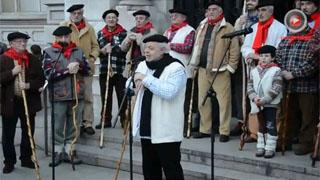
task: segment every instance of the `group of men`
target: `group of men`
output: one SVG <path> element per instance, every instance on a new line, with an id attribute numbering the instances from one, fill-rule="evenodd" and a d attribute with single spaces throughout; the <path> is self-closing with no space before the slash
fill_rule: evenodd
<path id="1" fill-rule="evenodd" d="M 298 139 L 292 146 L 295 153 L 299 155 L 311 152 L 318 116 L 319 71 L 317 51 L 319 51 L 313 40 L 315 30 L 319 32 L 320 19 L 319 4 L 318 0 L 299 0 L 300 9 L 304 12 L 310 21 L 308 27 L 298 32 L 287 32 L 286 26 L 273 18 L 274 3 L 270 0 L 246 0 L 246 13 L 238 19 L 234 27 L 224 19 L 223 6 L 219 1 L 212 1 L 207 4 L 205 18 L 195 30 L 187 22 L 187 13 L 182 9 L 170 9 L 171 26 L 161 35 L 157 32 L 150 19 L 151 14 L 143 9 L 133 13 L 137 26 L 128 31 L 118 23 L 119 12 L 111 8 L 101 15 L 106 25 L 97 33 L 84 17 L 84 5 L 80 4 L 73 5 L 66 11 L 70 13 L 70 19 L 62 23 L 53 33 L 55 40 L 51 47 L 45 49 L 43 57 L 43 67 L 26 50 L 28 35 L 19 32 L 9 33 L 8 38 L 10 48 L 0 57 L 1 103 L 1 111 L 3 127 L 2 141 L 5 159 L 3 173 L 9 173 L 13 171 L 16 160 L 13 142 L 17 120 L 20 117 L 22 132 L 20 164 L 26 167 L 33 168 L 30 145 L 27 134 L 26 120 L 20 90 L 26 90 L 28 104 L 32 104 L 29 109 L 32 130 L 34 131 L 34 119 L 36 112 L 41 109 L 40 90 L 45 77 L 53 84 L 50 99 L 54 103 L 55 131 L 55 159 L 49 166 L 56 166 L 63 162 L 82 163 L 74 156 L 76 148 L 73 142 L 79 135 L 72 121 L 75 117 L 77 126 L 82 125 L 83 132 L 91 135 L 95 133 L 93 126 L 93 106 L 92 83 L 96 59 L 100 57 L 100 69 L 99 80 L 102 106 L 100 123 L 95 127 L 98 129 L 111 127 L 112 113 L 113 87 L 115 89 L 119 105 L 124 96 L 126 82 L 133 81 L 136 94 L 132 125 L 134 135 L 140 136 L 142 149 L 143 171 L 145 179 L 162 179 L 162 169 L 167 179 L 183 179 L 183 172 L 180 162 L 180 146 L 186 130 L 191 95 L 192 83 L 196 74 L 198 86 L 198 108 L 200 115 L 200 130 L 192 136 L 198 138 L 209 137 L 212 132 L 213 113 L 217 113 L 212 108 L 212 100 L 207 100 L 203 106 L 202 101 L 211 87 L 215 90 L 219 106 L 219 142 L 229 142 L 232 111 L 231 96 L 231 77 L 240 66 L 251 86 L 248 90 L 249 100 L 258 110 L 250 112 L 263 113 L 264 121 L 259 120 L 259 129 L 257 143 L 257 156 L 273 157 L 275 153 L 277 134 L 275 118 L 280 102 L 274 100 L 281 91 L 291 94 L 289 106 L 284 111 L 290 111 L 288 134 L 286 141 L 288 146 L 292 145 L 294 137 Z M 242 37 L 222 38 L 223 35 L 251 26 L 254 32 Z M 256 84 L 256 80 L 267 76 L 269 85 L 262 85 L 262 94 Z M 123 128 L 126 120 L 123 107 L 120 113 L 120 121 Z M 78 101 L 76 117 L 71 116 L 72 108 Z M 105 115 L 103 109 L 106 94 L 108 96 Z M 269 69 L 274 72 L 272 76 L 265 75 Z M 236 109 L 241 113 L 243 105 L 237 105 Z M 23 76 L 22 80 L 17 78 L 19 73 Z M 276 73 L 278 78 L 271 79 Z M 132 79 L 126 79 L 133 73 Z M 275 63 L 267 65 L 271 60 Z M 107 78 L 110 84 L 106 85 Z"/>

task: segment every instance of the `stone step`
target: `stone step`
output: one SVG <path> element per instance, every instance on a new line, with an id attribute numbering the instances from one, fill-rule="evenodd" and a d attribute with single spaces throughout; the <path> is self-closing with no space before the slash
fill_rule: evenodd
<path id="1" fill-rule="evenodd" d="M 243 151 L 238 151 L 239 141 L 236 139 L 232 139 L 227 143 L 220 143 L 217 138 L 215 145 L 214 166 L 217 168 L 232 170 L 238 172 L 251 174 L 259 176 L 290 179 L 311 179 L 309 180 L 320 179 L 319 161 L 317 164 L 317 168 L 312 168 L 310 165 L 311 162 L 308 156 L 296 156 L 291 152 L 286 152 L 285 156 L 281 156 L 278 152 L 275 158 L 269 160 L 262 158 L 258 158 L 254 157 L 255 147 L 255 143 L 246 144 Z M 182 159 L 183 163 L 191 163 L 193 166 L 200 165 L 210 168 L 211 161 L 210 144 L 210 138 L 198 139 L 190 139 L 184 139 L 181 147 Z M 119 128 L 109 128 L 105 130 L 105 149 L 113 149 L 117 154 L 116 158 L 120 156 L 120 149 L 123 139 L 122 130 Z M 98 157 L 101 159 L 105 158 L 103 154 L 99 155 L 99 139 L 100 131 L 97 131 L 94 136 L 85 136 L 79 140 L 79 144 L 83 147 L 91 146 L 92 150 L 90 158 Z M 141 158 L 140 145 L 139 139 L 134 139 L 133 147 L 134 157 L 137 158 Z M 196 177 L 206 177 L 205 173 L 201 173 Z M 113 162 L 117 162 L 115 158 Z"/>
<path id="2" fill-rule="evenodd" d="M 111 168 L 116 168 L 119 160 L 120 154 L 120 149 L 116 146 L 117 144 L 110 143 L 109 146 L 102 149 L 98 149 L 92 146 L 78 145 L 78 154 L 81 159 L 87 164 L 104 167 Z M 182 161 L 181 163 L 184 171 L 184 175 L 186 180 L 206 180 L 211 178 L 211 166 Z M 250 178 L 262 180 L 274 180 L 280 178 L 266 177 L 261 175 L 246 173 L 228 169 L 214 168 L 214 179 L 221 180 L 235 180 L 246 179 Z M 142 174 L 142 161 L 140 149 L 139 147 L 133 147 L 133 173 Z M 126 146 L 126 150 L 122 161 L 120 170 L 125 171 L 130 171 L 130 167 L 129 154 L 128 146 Z"/>

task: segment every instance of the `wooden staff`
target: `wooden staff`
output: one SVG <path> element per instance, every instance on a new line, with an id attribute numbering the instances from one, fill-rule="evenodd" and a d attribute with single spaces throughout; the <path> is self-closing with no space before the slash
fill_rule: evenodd
<path id="1" fill-rule="evenodd" d="M 187 133 L 187 138 L 190 138 L 191 134 L 192 118 L 192 107 L 193 103 L 194 89 L 195 78 L 192 79 L 192 84 L 191 95 L 189 107 L 188 118 L 188 122 L 187 120 L 188 124 Z M 191 73 L 193 73 L 193 77 L 195 77 L 197 72 L 197 70 L 195 70 Z"/>
<path id="2" fill-rule="evenodd" d="M 119 175 L 120 168 L 124 154 L 126 146 L 127 139 L 129 134 L 130 125 L 129 122 L 126 126 L 125 132 L 124 135 L 124 139 L 122 145 L 120 157 L 119 162 L 118 160 L 117 164 L 116 172 L 114 180 L 117 180 Z M 131 108 L 129 107 L 127 107 L 126 112 L 126 117 L 132 116 L 131 115 L 131 111 L 130 113 Z M 127 122 L 129 121 L 128 119 Z"/>
<path id="3" fill-rule="evenodd" d="M 100 148 L 103 148 L 104 138 L 104 128 L 106 116 L 106 110 L 108 94 L 109 85 L 109 81 L 111 74 L 111 53 L 108 54 L 108 58 L 107 75 L 106 85 L 105 96 L 103 108 L 103 112 L 101 125 L 100 142 Z"/>
<path id="4" fill-rule="evenodd" d="M 69 154 L 70 154 L 71 162 L 73 171 L 75 170 L 74 159 L 75 154 L 74 153 L 74 148 L 75 144 L 77 141 L 79 135 L 79 131 L 76 118 L 76 109 L 78 106 L 78 102 L 77 85 L 77 81 L 76 74 L 73 74 L 73 80 L 74 92 L 75 100 L 75 104 L 72 108 L 73 122 L 73 123 L 75 130 L 74 138 L 71 143 L 71 146 Z"/>
<path id="5" fill-rule="evenodd" d="M 40 174 L 38 162 L 36 154 L 35 144 L 34 143 L 34 139 L 32 135 L 31 126 L 29 117 L 28 106 L 26 96 L 25 90 L 23 88 L 22 90 L 22 95 L 23 99 L 24 107 L 26 118 L 28 130 L 28 134 L 31 147 L 32 152 L 32 156 L 31 157 L 35 167 L 35 175 L 37 180 L 40 180 Z M 18 74 L 19 82 L 23 82 L 21 73 Z"/>
<path id="6" fill-rule="evenodd" d="M 320 139 L 320 128 L 319 124 L 317 130 L 318 128 L 318 130 L 316 138 L 315 146 L 314 147 L 314 151 L 312 155 L 312 167 L 315 167 L 315 162 L 317 158 L 317 156 L 320 154 L 318 154 L 320 142 L 319 143 Z"/>
<path id="7" fill-rule="evenodd" d="M 287 88 L 285 102 L 285 106 L 283 110 L 284 112 L 285 110 L 285 116 L 283 121 L 281 121 L 281 126 L 279 127 L 282 127 L 281 142 L 281 151 L 283 156 L 285 153 L 286 139 L 287 133 L 286 135 L 288 120 L 289 112 L 288 110 L 290 97 L 290 93 L 291 81 L 289 81 Z"/>

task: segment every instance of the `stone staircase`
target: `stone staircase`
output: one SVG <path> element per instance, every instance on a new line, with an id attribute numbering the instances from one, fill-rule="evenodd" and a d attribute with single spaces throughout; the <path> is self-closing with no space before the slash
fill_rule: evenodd
<path id="1" fill-rule="evenodd" d="M 311 161 L 308 155 L 304 156 L 296 156 L 291 152 L 286 152 L 285 156 L 282 156 L 281 153 L 277 153 L 276 157 L 270 160 L 263 159 L 254 157 L 255 144 L 246 144 L 243 151 L 238 151 L 239 139 L 231 139 L 231 142 L 222 144 L 216 141 L 215 145 L 214 166 L 214 179 L 222 179 L 235 180 L 246 179 L 269 180 L 275 179 L 320 180 L 320 164 L 318 161 L 315 168 L 311 168 Z M 93 136 L 89 136 L 85 135 L 80 138 L 77 148 L 79 157 L 87 164 L 111 168 L 116 168 L 120 155 L 123 138 L 122 130 L 118 127 L 114 128 L 105 129 L 104 148 L 102 149 L 99 148 L 99 140 L 100 130 Z M 211 179 L 211 158 L 210 138 L 198 139 L 190 139 L 184 139 L 181 147 L 182 159 L 182 164 L 184 171 L 185 178 L 192 180 L 204 180 Z M 133 154 L 133 173 L 142 174 L 142 162 L 140 142 L 139 139 L 134 139 L 132 150 Z M 126 171 L 130 171 L 129 162 L 129 147 L 127 144 L 121 166 L 121 170 Z"/>

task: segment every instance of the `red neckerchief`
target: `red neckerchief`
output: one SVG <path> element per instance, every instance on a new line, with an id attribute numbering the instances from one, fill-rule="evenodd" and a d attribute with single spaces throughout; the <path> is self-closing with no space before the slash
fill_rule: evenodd
<path id="1" fill-rule="evenodd" d="M 274 19 L 274 17 L 272 16 L 265 22 L 258 22 L 257 32 L 256 34 L 252 48 L 257 52 L 257 51 L 266 41 L 268 34 L 268 30 L 272 23 L 273 23 Z"/>
<path id="2" fill-rule="evenodd" d="M 179 24 L 172 24 L 168 30 L 168 32 L 174 32 L 187 25 L 187 22 L 183 22 Z"/>
<path id="3" fill-rule="evenodd" d="M 29 65 L 29 59 L 28 55 L 29 55 L 28 51 L 26 50 L 21 54 L 17 52 L 16 51 L 14 48 L 10 48 L 3 54 L 6 56 L 14 60 L 17 60 L 18 61 L 18 65 L 21 65 L 22 67 L 24 64 L 27 69 Z"/>
<path id="4" fill-rule="evenodd" d="M 314 35 L 315 30 L 314 29 L 310 29 L 308 33 L 303 35 L 290 35 L 286 37 L 282 38 L 285 40 L 288 40 L 290 45 L 291 44 L 292 44 L 296 41 L 308 41 L 312 39 Z"/>
<path id="5" fill-rule="evenodd" d="M 153 28 L 153 24 L 149 21 L 150 22 L 147 22 L 144 26 L 139 28 L 137 27 L 135 28 L 135 32 L 138 33 L 144 34 L 145 31 L 150 29 Z"/>
<path id="6" fill-rule="evenodd" d="M 80 33 L 81 29 L 85 28 L 86 26 L 85 21 L 82 19 L 78 25 L 76 25 L 77 28 Z"/>
<path id="7" fill-rule="evenodd" d="M 75 43 L 71 42 L 67 45 L 69 46 L 63 47 L 57 42 L 54 42 L 52 45 L 53 48 L 62 49 L 63 49 L 63 53 L 65 58 L 69 60 L 71 56 L 72 50 L 73 48 L 77 47 Z"/>
<path id="8" fill-rule="evenodd" d="M 320 24 L 320 12 L 318 11 L 314 13 L 310 16 L 310 17 L 308 21 L 310 22 L 314 21 L 315 23 L 313 29 L 317 29 L 317 28 Z"/>
<path id="9" fill-rule="evenodd" d="M 264 65 L 259 65 L 261 69 L 266 69 L 272 67 L 279 67 L 278 64 L 271 62 L 273 63 L 271 63 Z"/>
<path id="10" fill-rule="evenodd" d="M 222 12 L 219 16 L 214 19 L 208 19 L 208 24 L 212 26 L 216 25 L 216 24 L 224 18 L 224 14 Z"/>
<path id="11" fill-rule="evenodd" d="M 124 29 L 121 25 L 117 24 L 114 30 L 111 32 L 108 30 L 107 25 L 101 30 L 102 34 L 103 34 L 104 38 L 110 42 L 113 36 L 120 33 L 124 31 Z"/>

